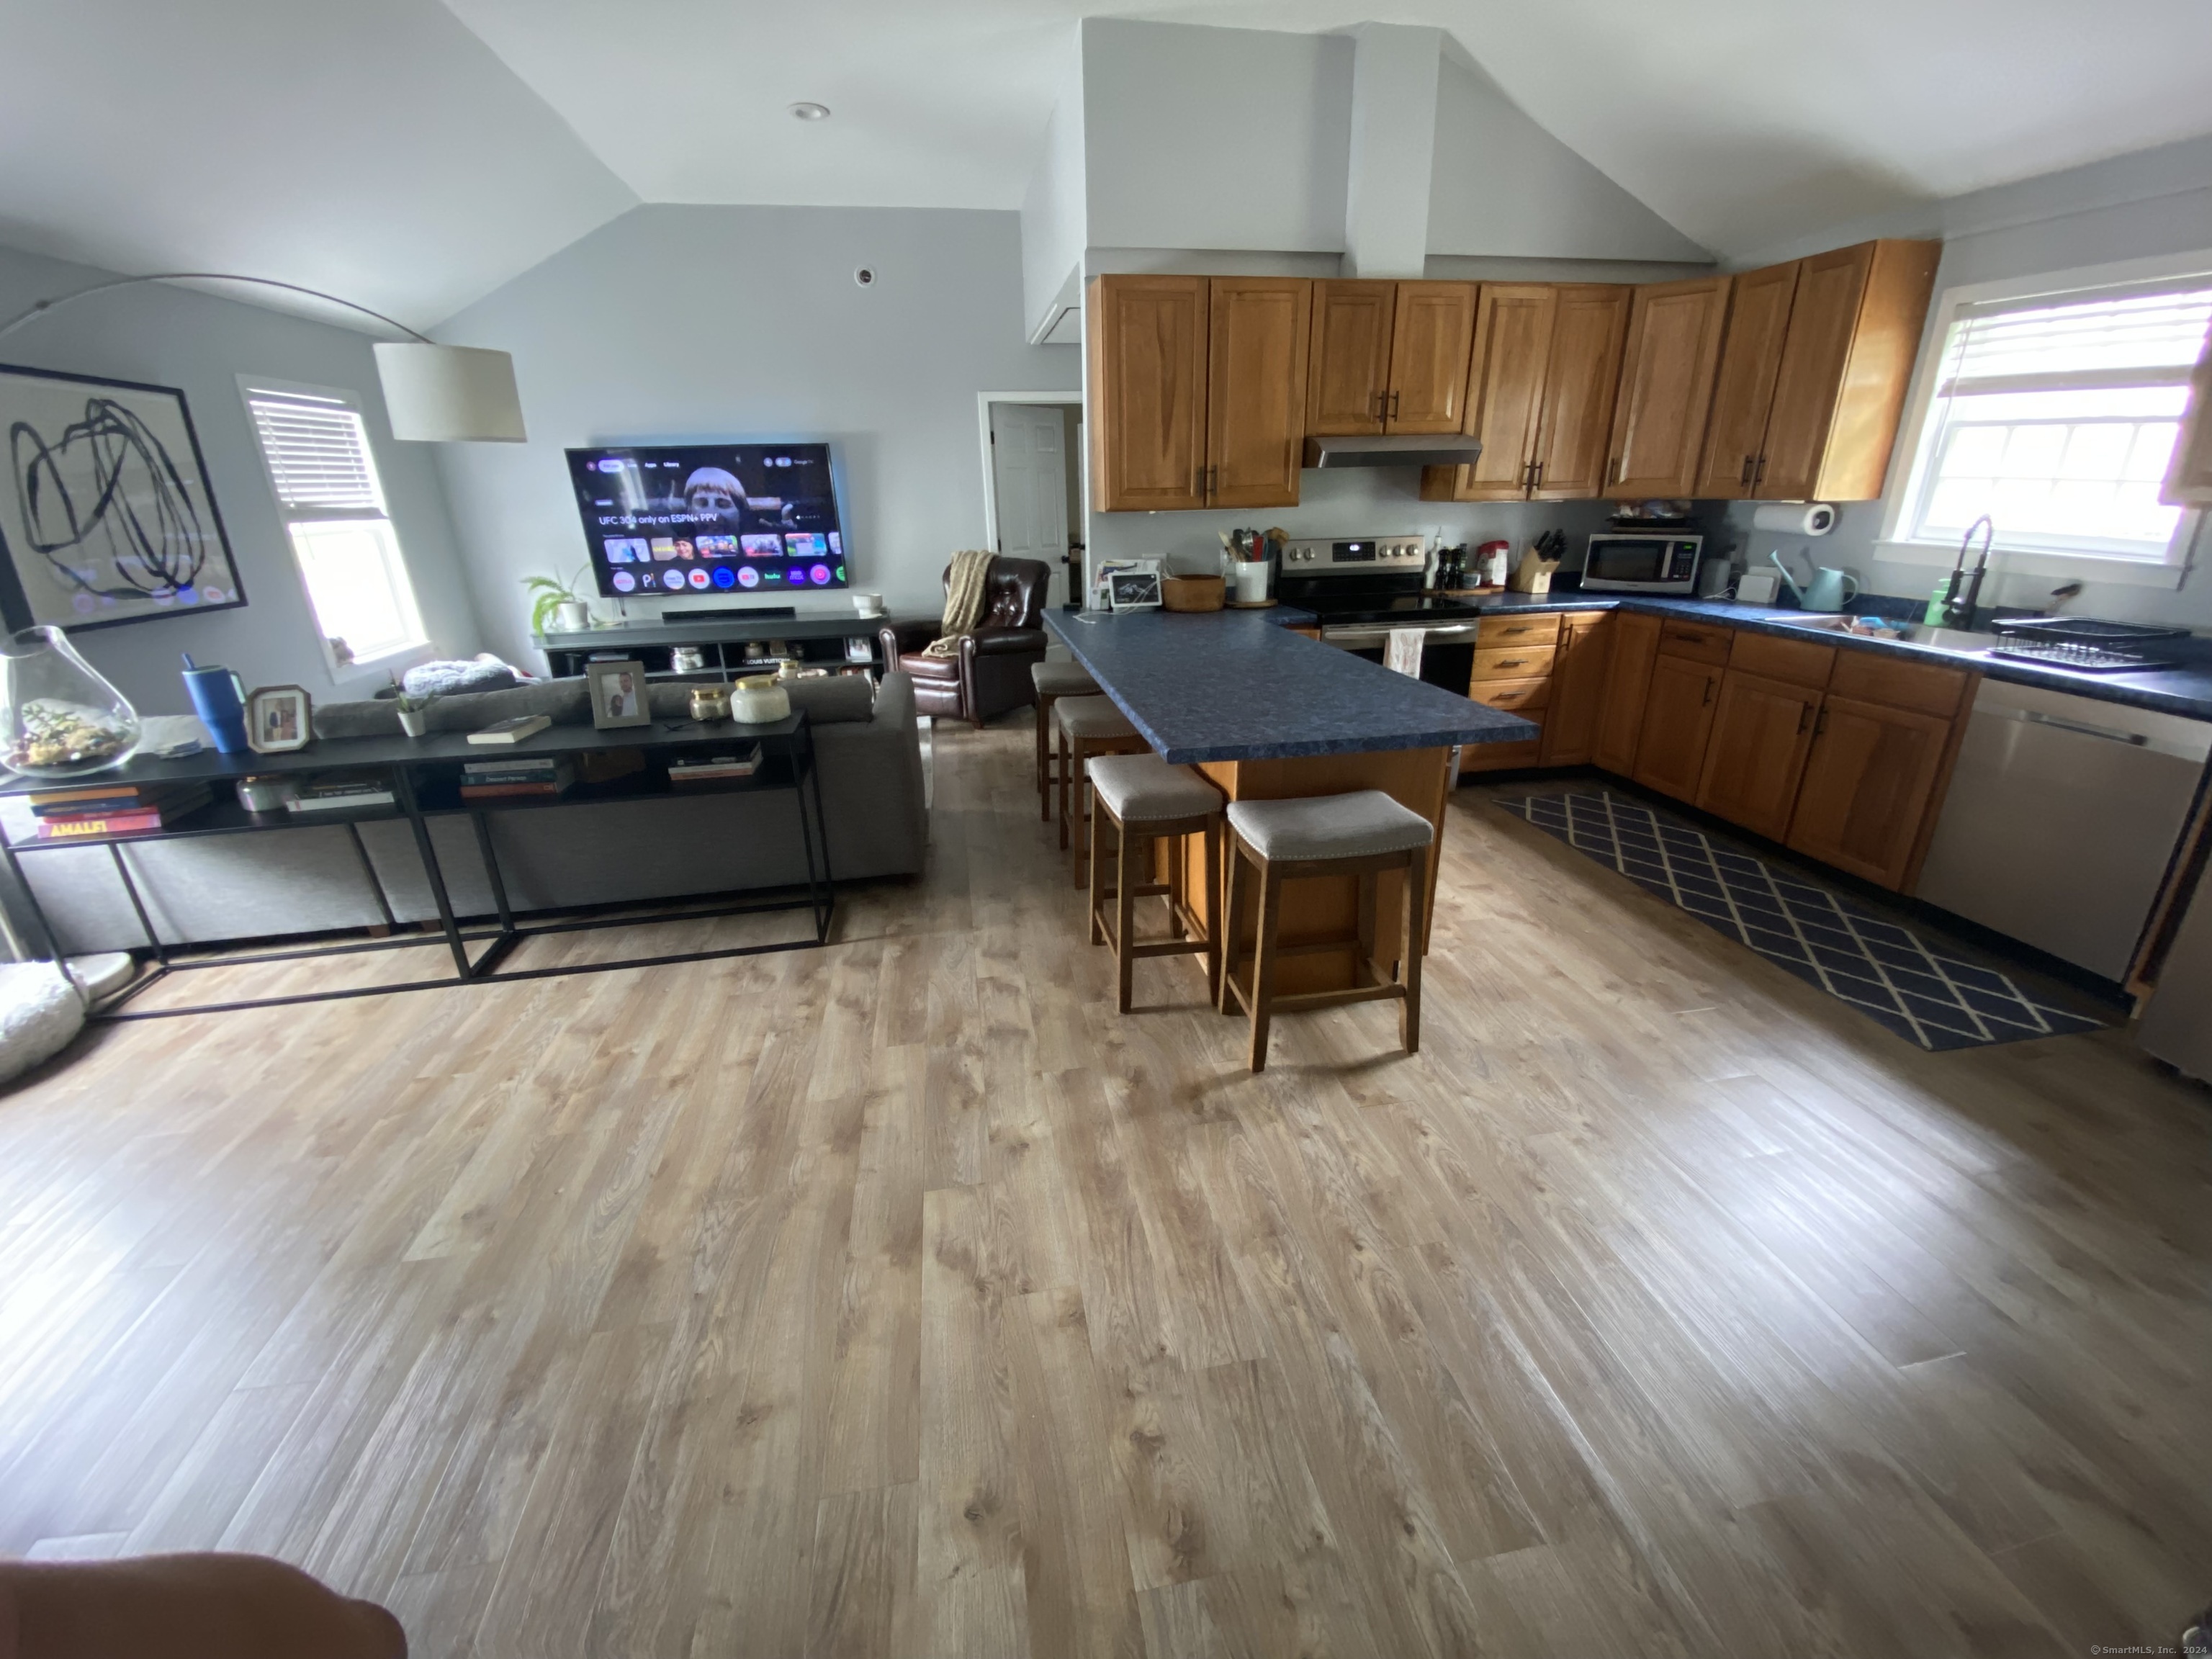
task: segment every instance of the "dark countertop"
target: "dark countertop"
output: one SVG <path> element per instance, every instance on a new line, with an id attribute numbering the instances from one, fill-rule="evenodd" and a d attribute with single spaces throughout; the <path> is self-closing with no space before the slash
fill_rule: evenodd
<path id="1" fill-rule="evenodd" d="M 1528 740 L 1539 732 L 1534 724 L 1390 671 L 1349 653 L 1285 630 L 1312 619 L 1303 612 L 1279 606 L 1267 611 L 1208 613 L 1049 611 L 1046 624 L 1165 760 L 1176 764 L 1279 758 Z"/>
<path id="2" fill-rule="evenodd" d="M 1779 636 L 1819 640 L 1844 649 L 1865 651 L 1972 670 L 1991 678 L 2196 719 L 2212 720 L 2212 642 L 2191 639 L 2158 643 L 2153 649 L 2169 650 L 2180 660 L 2172 667 L 2145 672 L 2084 673 L 1997 657 L 1965 655 L 1916 645 L 1809 630 L 1802 626 L 1808 612 L 1771 605 L 1746 605 L 1729 601 L 1565 592 L 1534 597 L 1513 593 L 1480 602 L 1485 615 L 1613 609 L 1707 621 Z M 1917 618 L 1919 605 L 1907 607 Z"/>

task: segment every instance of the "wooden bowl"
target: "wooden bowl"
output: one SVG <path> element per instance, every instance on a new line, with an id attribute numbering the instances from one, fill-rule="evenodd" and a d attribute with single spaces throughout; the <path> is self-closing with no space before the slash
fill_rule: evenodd
<path id="1" fill-rule="evenodd" d="M 1223 608 L 1225 596 L 1225 580 L 1220 576 L 1183 577 L 1164 576 L 1162 580 L 1162 609 L 1171 611 L 1193 612 L 1213 611 Z"/>

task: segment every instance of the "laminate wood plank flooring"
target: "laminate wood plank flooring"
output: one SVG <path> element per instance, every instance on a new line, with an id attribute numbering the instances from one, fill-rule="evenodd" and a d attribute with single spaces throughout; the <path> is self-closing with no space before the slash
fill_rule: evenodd
<path id="1" fill-rule="evenodd" d="M 270 1551 L 398 1610 L 420 1656 L 2053 1656 L 2168 1640 L 2212 1591 L 2212 1092 L 2163 1074 L 2114 1032 L 1928 1056 L 1464 791 L 1449 809 L 1419 1057 L 1403 1057 L 1380 1005 L 1282 1019 L 1266 1074 L 1246 1073 L 1243 1024 L 1210 1012 L 1189 958 L 1138 964 L 1139 1013 L 1122 1018 L 1031 791 L 1026 725 L 939 734 L 929 874 L 850 891 L 828 950 L 113 1027 L 0 1096 L 0 1552 L 53 1559 L 207 1547 Z M 533 940 L 521 965 L 672 945 L 674 931 Z M 328 965 L 209 973 L 189 994 L 298 989 Z M 684 923 L 690 944 L 788 936 L 788 918 Z M 357 956 L 335 969 L 359 984 L 416 974 L 432 951 Z"/>

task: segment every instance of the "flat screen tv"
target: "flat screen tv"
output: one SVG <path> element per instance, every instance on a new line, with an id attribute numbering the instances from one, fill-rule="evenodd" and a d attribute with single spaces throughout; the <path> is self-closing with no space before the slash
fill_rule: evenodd
<path id="1" fill-rule="evenodd" d="M 756 596 L 840 589 L 848 586 L 844 544 L 826 443 L 725 443 L 678 447 L 570 448 L 566 453 L 599 592 L 604 597 Z"/>

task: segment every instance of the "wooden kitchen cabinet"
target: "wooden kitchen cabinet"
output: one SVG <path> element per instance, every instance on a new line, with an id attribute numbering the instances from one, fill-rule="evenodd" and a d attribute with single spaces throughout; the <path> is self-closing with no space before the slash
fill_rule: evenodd
<path id="1" fill-rule="evenodd" d="M 1305 430 L 1315 434 L 1443 434 L 1462 430 L 1470 354 L 1475 326 L 1477 284 L 1455 282 L 1385 282 L 1346 279 L 1315 282 Z"/>
<path id="2" fill-rule="evenodd" d="M 1695 495 L 1705 499 L 1745 499 L 1753 495 L 1800 268 L 1798 260 L 1738 275 L 1735 279 Z"/>
<path id="3" fill-rule="evenodd" d="M 1885 238 L 1801 260 L 1751 495 L 1769 500 L 1870 500 L 1880 496 L 1924 324 L 1942 244 Z"/>
<path id="4" fill-rule="evenodd" d="M 1953 731 L 1953 718 L 1830 693 L 1816 721 L 1815 734 L 1786 839 L 1792 849 L 1892 890 L 1904 887 L 1944 768 Z"/>
<path id="5" fill-rule="evenodd" d="M 1102 276 L 1091 283 L 1085 310 L 1091 489 L 1100 511 L 1132 511 L 1194 508 L 1204 506 L 1204 475 L 1206 460 L 1209 284 L 1205 276 Z"/>
<path id="6" fill-rule="evenodd" d="M 1690 496 L 1696 487 L 1730 286 L 1728 276 L 1637 287 L 1634 290 L 1610 434 L 1609 460 L 1600 493 L 1613 498 Z"/>
<path id="7" fill-rule="evenodd" d="M 1465 432 L 1482 442 L 1482 456 L 1468 467 L 1424 469 L 1421 495 L 1431 500 L 1591 499 L 1601 493 L 1618 375 L 1633 289 L 1617 284 L 1483 284 L 1479 300 L 1466 402 Z"/>
<path id="8" fill-rule="evenodd" d="M 1540 763 L 1547 766 L 1584 764 L 1593 761 L 1605 706 L 1613 620 L 1608 612 L 1571 613 L 1563 617 L 1553 659 Z"/>
<path id="9" fill-rule="evenodd" d="M 2197 507 L 2212 506 L 2212 343 L 2208 344 L 2193 373 L 2190 398 L 2169 471 L 2161 490 L 2160 501 L 2167 504 Z"/>
<path id="10" fill-rule="evenodd" d="M 1661 621 L 1656 616 L 1618 611 L 1611 617 L 1604 695 L 1592 759 L 1595 765 L 1624 776 L 1632 775 L 1646 713 L 1647 696 L 1660 641 Z"/>
<path id="11" fill-rule="evenodd" d="M 1772 840 L 1781 840 L 1788 831 L 1823 696 L 1820 690 L 1730 668 L 1723 678 L 1695 799 L 1698 807 Z"/>
<path id="12" fill-rule="evenodd" d="M 1717 701 L 1724 671 L 1716 665 L 1662 653 L 1653 663 L 1633 777 L 1638 783 L 1686 801 L 1696 799 L 1717 709 Z"/>
<path id="13" fill-rule="evenodd" d="M 1209 279 L 1206 505 L 1220 507 L 1254 507 L 1297 504 L 1302 463 L 1312 283 L 1305 280 L 1259 277 Z"/>

